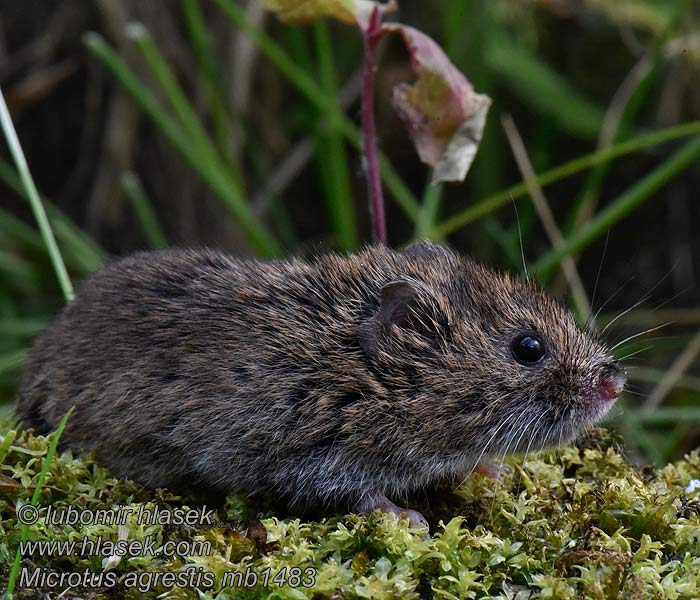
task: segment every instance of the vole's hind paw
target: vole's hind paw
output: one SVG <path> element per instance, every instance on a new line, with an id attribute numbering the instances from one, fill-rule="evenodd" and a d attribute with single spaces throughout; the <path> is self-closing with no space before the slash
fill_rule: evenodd
<path id="1" fill-rule="evenodd" d="M 400 518 L 407 517 L 412 528 L 423 527 L 429 528 L 428 523 L 421 513 L 415 510 L 403 508 L 396 505 L 382 494 L 368 495 L 361 501 L 357 505 L 356 510 L 361 513 L 368 514 L 377 509 L 385 513 L 393 514 Z"/>

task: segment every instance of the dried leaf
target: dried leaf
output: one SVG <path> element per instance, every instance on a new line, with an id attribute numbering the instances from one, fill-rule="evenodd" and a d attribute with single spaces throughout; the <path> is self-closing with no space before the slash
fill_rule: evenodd
<path id="1" fill-rule="evenodd" d="M 0 491 L 10 491 L 22 489 L 26 489 L 21 482 L 7 476 L 0 474 Z"/>
<path id="2" fill-rule="evenodd" d="M 395 32 L 400 33 L 408 50 L 417 80 L 414 84 L 400 84 L 394 88 L 394 106 L 407 127 L 422 161 L 434 168 L 433 183 L 444 181 L 462 181 L 468 172 L 479 145 L 491 100 L 488 96 L 476 93 L 468 80 L 449 60 L 442 49 L 428 36 L 413 28 L 399 24 L 390 23 L 382 26 L 381 33 Z"/>
<path id="3" fill-rule="evenodd" d="M 377 7 L 383 13 L 395 10 L 396 5 L 393 1 L 385 4 L 368 0 L 260 0 L 265 9 L 275 13 L 284 23 L 302 23 L 312 21 L 321 17 L 331 16 L 346 23 L 356 23 L 365 29 L 374 8 Z"/>
<path id="4" fill-rule="evenodd" d="M 268 542 L 268 535 L 266 527 L 257 519 L 251 523 L 247 530 L 246 537 L 252 541 L 253 541 L 258 552 L 262 554 L 266 554 L 280 547 L 278 541 Z"/>
<path id="5" fill-rule="evenodd" d="M 29 485 L 25 486 L 22 482 L 7 476 L 0 474 L 0 492 L 6 492 L 20 490 L 33 490 L 37 487 L 34 485 Z M 41 489 L 47 489 L 56 492 L 65 494 L 65 491 L 54 486 L 48 486 L 44 485 Z"/>
<path id="6" fill-rule="evenodd" d="M 102 564 L 103 572 L 109 571 L 114 569 L 121 563 L 121 557 L 117 554 L 115 554 L 103 559 Z M 125 541 L 128 539 L 129 531 L 127 527 L 123 524 L 119 524 L 117 530 L 117 541 Z"/>

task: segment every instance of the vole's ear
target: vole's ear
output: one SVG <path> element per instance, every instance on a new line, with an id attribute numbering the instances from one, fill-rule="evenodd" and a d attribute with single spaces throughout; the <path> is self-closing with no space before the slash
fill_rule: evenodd
<path id="1" fill-rule="evenodd" d="M 375 354 L 382 339 L 391 334 L 393 327 L 414 332 L 430 343 L 434 343 L 440 334 L 446 332 L 448 325 L 447 317 L 440 308 L 436 299 L 416 281 L 400 279 L 389 282 L 382 287 L 380 293 L 380 303 L 377 312 L 363 326 L 361 332 L 361 339 L 364 350 L 369 354 Z"/>
<path id="2" fill-rule="evenodd" d="M 407 246 L 401 250 L 401 253 L 410 257 L 420 258 L 427 257 L 452 257 L 454 255 L 450 249 L 442 244 L 433 242 L 427 239 L 422 239 Z"/>

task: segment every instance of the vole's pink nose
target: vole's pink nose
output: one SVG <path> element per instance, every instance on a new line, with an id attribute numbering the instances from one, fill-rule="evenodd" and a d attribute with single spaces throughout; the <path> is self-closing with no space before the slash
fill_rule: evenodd
<path id="1" fill-rule="evenodd" d="M 600 385 L 600 393 L 603 398 L 608 401 L 613 400 L 619 396 L 622 392 L 626 381 L 624 376 L 617 367 L 613 367 L 601 378 Z"/>

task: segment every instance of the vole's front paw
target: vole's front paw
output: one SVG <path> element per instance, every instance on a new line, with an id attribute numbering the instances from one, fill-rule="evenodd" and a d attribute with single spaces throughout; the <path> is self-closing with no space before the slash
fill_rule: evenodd
<path id="1" fill-rule="evenodd" d="M 456 487 L 461 486 L 472 473 L 477 472 L 482 474 L 494 481 L 500 482 L 512 472 L 512 467 L 504 463 L 493 461 L 482 461 L 473 468 L 457 475 L 455 479 Z"/>
<path id="2" fill-rule="evenodd" d="M 512 468 L 507 464 L 495 461 L 485 461 L 478 464 L 474 470 L 486 476 L 495 481 L 501 481 L 511 473 L 512 473 Z"/>
<path id="3" fill-rule="evenodd" d="M 399 518 L 404 517 L 408 517 L 411 527 L 424 527 L 428 528 L 428 522 L 422 514 L 417 511 L 400 507 L 391 502 L 387 497 L 382 494 L 374 494 L 366 496 L 357 504 L 356 509 L 360 514 L 368 514 L 378 509 L 385 513 L 397 515 Z"/>

